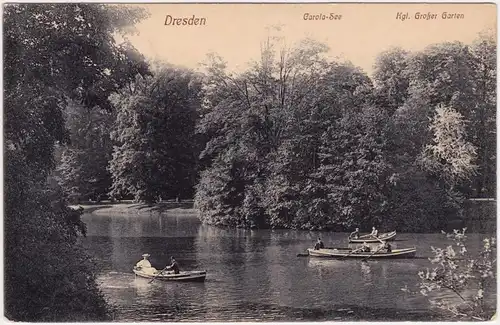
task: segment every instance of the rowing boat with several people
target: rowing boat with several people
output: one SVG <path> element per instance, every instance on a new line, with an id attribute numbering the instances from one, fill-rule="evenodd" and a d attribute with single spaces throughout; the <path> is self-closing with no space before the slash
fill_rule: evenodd
<path id="1" fill-rule="evenodd" d="M 401 258 L 408 258 L 415 257 L 416 253 L 416 246 L 411 248 L 393 249 L 389 252 L 385 250 L 375 251 L 362 251 L 350 248 L 334 248 L 316 249 L 310 248 L 306 251 L 308 251 L 309 256 L 313 257 L 334 258 Z"/>
<path id="2" fill-rule="evenodd" d="M 394 240 L 396 236 L 396 231 L 394 231 L 387 233 L 383 233 L 378 236 L 374 236 L 370 234 L 364 235 L 362 235 L 356 238 L 351 236 L 349 238 L 349 242 L 352 243 L 373 243 L 383 241 L 387 241 Z"/>

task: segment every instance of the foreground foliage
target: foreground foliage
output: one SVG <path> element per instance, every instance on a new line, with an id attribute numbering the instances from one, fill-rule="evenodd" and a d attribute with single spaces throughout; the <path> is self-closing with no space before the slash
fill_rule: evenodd
<path id="1" fill-rule="evenodd" d="M 454 243 L 444 248 L 431 247 L 434 255 L 430 260 L 432 267 L 418 273 L 420 294 L 426 296 L 430 296 L 429 300 L 434 307 L 444 310 L 460 320 L 490 320 L 496 310 L 496 237 L 484 237 L 479 254 L 471 255 L 466 244 L 467 237 L 464 229 L 460 231 L 456 230 L 451 234 L 445 234 Z M 435 298 L 435 293 L 452 293 L 456 299 L 440 298 Z M 406 286 L 402 291 L 411 292 Z"/>
<path id="2" fill-rule="evenodd" d="M 104 320 L 108 318 L 107 306 L 96 284 L 96 274 L 90 258 L 78 243 L 78 236 L 85 234 L 85 228 L 80 218 L 80 212 L 68 208 L 62 190 L 54 183 L 47 182 L 55 167 L 54 155 L 56 144 L 63 145 L 70 143 L 70 136 L 65 124 L 64 111 L 70 101 L 79 102 L 87 108 L 109 108 L 108 92 L 122 86 L 130 75 L 134 74 L 144 66 L 130 57 L 138 54 L 128 47 L 116 44 L 111 34 L 124 32 L 127 27 L 144 17 L 144 13 L 130 7 L 119 8 L 112 6 L 88 4 L 7 4 L 4 9 L 4 58 L 5 178 L 4 250 L 5 292 L 5 314 L 9 319 L 19 321 L 81 321 Z"/>

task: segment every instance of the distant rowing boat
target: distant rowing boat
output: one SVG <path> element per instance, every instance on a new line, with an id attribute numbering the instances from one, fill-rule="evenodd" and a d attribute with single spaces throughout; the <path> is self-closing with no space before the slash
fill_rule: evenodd
<path id="1" fill-rule="evenodd" d="M 369 234 L 360 236 L 356 238 L 349 237 L 349 242 L 354 243 L 365 243 L 363 242 L 370 243 L 379 243 L 381 239 L 383 241 L 387 241 L 394 240 L 396 236 L 396 231 L 394 231 L 387 233 L 382 233 L 379 237 L 378 235 L 378 239 L 374 237 Z"/>
<path id="2" fill-rule="evenodd" d="M 379 252 L 375 251 L 367 252 L 355 252 L 353 253 L 351 248 L 332 248 L 322 249 L 316 250 L 311 248 L 307 250 L 309 255 L 313 257 L 334 258 L 395 258 L 410 258 L 416 256 L 416 247 L 411 247 L 413 248 L 394 249 L 390 252 Z"/>

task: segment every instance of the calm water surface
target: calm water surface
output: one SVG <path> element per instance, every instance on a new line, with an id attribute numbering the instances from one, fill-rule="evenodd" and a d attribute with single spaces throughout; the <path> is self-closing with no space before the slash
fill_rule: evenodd
<path id="1" fill-rule="evenodd" d="M 325 260 L 296 256 L 313 245 L 319 235 L 327 246 L 347 247 L 347 234 L 284 230 L 257 230 L 223 229 L 202 225 L 193 215 L 179 209 L 164 216 L 155 215 L 145 216 L 131 215 L 113 216 L 83 215 L 88 228 L 88 236 L 82 242 L 96 258 L 101 270 L 98 280 L 107 300 L 116 307 L 115 321 L 215 321 L 372 320 L 430 320 L 437 316 L 430 312 L 429 304 L 424 297 L 407 295 L 400 289 L 406 285 L 414 288 L 417 272 L 429 265 L 427 257 L 431 256 L 430 245 L 444 247 L 448 243 L 440 234 L 398 234 L 394 247 L 417 247 L 417 258 L 361 262 L 357 260 Z M 206 283 L 174 283 L 135 278 L 132 268 L 145 252 L 151 254 L 150 262 L 158 269 L 163 268 L 173 254 L 183 270 L 208 270 Z M 480 235 L 469 235 L 469 248 L 477 250 L 480 244 Z"/>

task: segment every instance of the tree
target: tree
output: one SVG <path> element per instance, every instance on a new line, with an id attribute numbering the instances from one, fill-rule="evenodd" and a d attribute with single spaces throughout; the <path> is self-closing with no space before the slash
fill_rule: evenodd
<path id="1" fill-rule="evenodd" d="M 429 46 L 422 51 L 414 54 L 409 61 L 408 68 L 408 75 L 411 80 L 409 92 L 410 96 L 420 96 L 424 95 L 431 107 L 441 104 L 447 106 L 455 107 L 467 120 L 474 104 L 474 97 L 473 90 L 475 87 L 475 78 L 470 78 L 474 73 L 472 64 L 473 60 L 469 47 L 459 42 L 447 42 Z"/>
<path id="2" fill-rule="evenodd" d="M 119 32 L 144 17 L 144 13 L 130 7 L 120 9 L 114 6 L 87 4 L 9 4 L 4 9 L 4 32 L 5 156 L 5 261 L 5 309 L 7 318 L 19 321 L 63 321 L 102 320 L 107 318 L 106 304 L 95 282 L 96 275 L 89 257 L 77 242 L 77 237 L 86 231 L 80 219 L 80 213 L 69 208 L 60 191 L 49 188 L 46 178 L 52 173 L 55 166 L 54 155 L 55 145 L 68 143 L 69 135 L 64 123 L 63 111 L 69 98 L 83 101 L 89 108 L 98 105 L 104 107 L 108 104 L 107 91 L 98 91 L 101 87 L 117 89 L 126 79 L 113 72 L 131 69 L 135 71 L 143 67 L 143 63 L 130 60 L 131 51 L 115 43 L 112 33 Z M 109 74 L 118 78 L 104 78 Z"/>
<path id="3" fill-rule="evenodd" d="M 370 224 L 381 225 L 384 221 L 388 205 L 388 200 L 386 194 L 386 189 L 388 174 L 391 169 L 386 159 L 388 118 L 386 113 L 379 109 L 370 107 L 366 107 L 346 113 L 336 125 L 329 128 L 323 135 L 320 155 L 322 162 L 318 174 L 324 181 L 330 204 L 334 212 L 334 222 L 347 228 L 357 225 L 365 225 Z"/>
<path id="4" fill-rule="evenodd" d="M 199 216 L 202 221 L 211 224 L 219 226 L 244 227 L 249 226 L 242 213 L 241 209 L 244 199 L 243 177 L 240 166 L 244 164 L 244 160 L 238 158 L 230 151 L 219 156 L 214 162 L 211 168 L 203 171 L 196 188 L 195 201 L 195 207 L 200 211 Z"/>
<path id="5" fill-rule="evenodd" d="M 410 86 L 410 82 L 408 66 L 410 58 L 410 53 L 400 48 L 394 48 L 390 50 L 383 52 L 377 56 L 374 68 L 373 81 L 374 81 L 375 93 L 379 106 L 388 109 L 390 114 L 394 113 L 397 109 L 403 105 L 409 96 L 408 91 Z"/>
<path id="6" fill-rule="evenodd" d="M 111 185 L 111 175 L 107 169 L 111 156 L 113 148 L 109 133 L 115 118 L 114 112 L 105 110 L 97 107 L 89 108 L 80 103 L 69 101 L 65 111 L 65 118 L 71 143 L 63 147 L 60 160 L 56 172 L 56 177 L 64 191 L 70 201 L 76 201 L 92 199 L 98 201 L 109 192 Z"/>
<path id="7" fill-rule="evenodd" d="M 207 67 L 208 73 L 205 90 L 205 105 L 202 118 L 198 125 L 198 131 L 207 138 L 207 143 L 200 156 L 208 170 L 202 173 L 200 184 L 206 184 L 204 177 L 214 177 L 217 171 L 231 170 L 231 174 L 225 174 L 224 179 L 238 188 L 244 193 L 244 199 L 233 199 L 231 192 L 227 192 L 224 187 L 219 187 L 218 195 L 212 191 L 210 197 L 206 196 L 205 187 L 198 187 L 196 198 L 196 206 L 200 207 L 200 215 L 219 216 L 218 212 L 205 210 L 232 202 L 240 214 L 232 214 L 235 224 L 254 225 L 269 225 L 264 197 L 258 197 L 266 186 L 264 180 L 271 174 L 269 164 L 284 141 L 295 135 L 294 130 L 298 127 L 293 123 L 312 114 L 305 109 L 314 107 L 319 90 L 318 86 L 325 62 L 321 57 L 326 49 L 323 45 L 308 40 L 297 48 L 276 50 L 279 41 L 269 39 L 262 48 L 261 61 L 253 63 L 247 71 L 237 76 L 228 73 L 222 60 L 213 55 Z M 314 146 L 309 148 L 304 145 L 303 157 L 315 159 Z M 204 204 L 215 200 L 220 200 L 218 204 Z M 241 162 L 240 157 L 245 157 L 246 162 Z M 221 169 L 223 163 L 231 164 Z"/>
<path id="8" fill-rule="evenodd" d="M 466 193 L 471 193 L 474 148 L 485 148 L 489 161 L 496 159 L 485 145 L 477 140 L 479 133 L 471 125 L 481 126 L 478 116 L 483 112 L 491 119 L 492 113 L 477 108 L 494 104 L 492 81 L 492 48 L 489 41 L 470 47 L 458 42 L 437 44 L 414 54 L 397 48 L 381 54 L 377 59 L 373 83 L 364 72 L 348 63 L 330 62 L 324 57 L 327 47 L 308 40 L 295 47 L 284 47 L 281 39 L 269 38 L 262 48 L 261 58 L 240 75 L 228 73 L 224 62 L 214 56 L 208 70 L 204 92 L 205 100 L 198 129 L 207 142 L 201 156 L 206 173 L 202 177 L 216 177 L 218 172 L 224 172 L 219 179 L 237 185 L 244 195 L 237 200 L 225 186 L 198 192 L 196 198 L 201 215 L 211 216 L 213 211 L 204 210 L 233 204 L 235 224 L 257 224 L 273 227 L 319 229 L 335 225 L 347 227 L 369 223 L 415 231 L 430 231 L 444 227 L 449 218 L 461 216 L 463 199 Z M 437 106 L 451 107 L 462 116 L 459 142 L 454 142 L 454 131 L 445 136 L 444 125 L 431 124 Z M 450 145 L 444 159 L 441 150 L 445 142 Z M 468 176 L 449 176 L 459 169 Z M 476 73 L 475 65 L 482 74 L 483 80 Z M 485 187 L 476 180 L 474 187 Z M 478 167 L 489 174 L 490 169 Z M 222 210 L 217 210 L 218 219 Z"/>
<path id="9" fill-rule="evenodd" d="M 474 148 L 475 162 L 486 161 L 480 149 L 487 141 L 478 140 L 485 137 L 483 120 L 479 115 L 479 107 L 484 108 L 485 98 L 492 99 L 492 88 L 483 87 L 490 84 L 493 72 L 485 68 L 495 65 L 479 63 L 495 52 L 483 51 L 490 55 L 476 56 L 472 47 L 456 42 L 432 45 L 420 52 L 407 54 L 406 67 L 407 71 L 396 74 L 408 77 L 409 82 L 408 95 L 403 104 L 397 109 L 392 118 L 392 134 L 390 138 L 391 153 L 388 158 L 394 168 L 391 178 L 391 211 L 395 212 L 390 218 L 398 224 L 409 226 L 412 224 L 399 219 L 404 215 L 408 220 L 426 218 L 421 224 L 441 230 L 446 224 L 446 220 L 461 215 L 464 196 L 477 195 L 478 188 L 484 188 L 483 175 L 474 173 L 453 182 L 454 186 L 450 188 L 451 175 L 445 177 L 440 168 L 455 168 L 460 159 L 452 147 L 455 135 L 450 134 L 448 139 L 453 142 L 447 151 L 451 160 L 447 162 L 442 158 L 435 137 L 435 130 L 430 123 L 435 117 L 435 107 L 451 107 L 461 116 L 463 127 L 460 127 L 462 143 L 469 149 Z M 479 163 L 476 172 L 488 170 Z M 464 163 L 474 170 L 472 161 Z M 495 129 L 491 125 L 485 129 Z M 495 159 L 490 155 L 489 162 Z M 419 227 L 415 223 L 412 228 Z M 476 71 L 483 71 L 480 75 Z M 480 93 L 486 96 L 479 97 Z M 467 154 L 461 157 L 466 158 Z"/>
<path id="10" fill-rule="evenodd" d="M 325 227 L 330 221 L 330 207 L 325 200 L 326 192 L 314 176 L 320 163 L 321 136 L 333 122 L 351 110 L 371 100 L 372 85 L 365 73 L 348 63 L 327 62 L 323 55 L 327 49 L 324 45 L 307 39 L 291 49 L 282 46 L 282 38 L 268 40 L 263 46 L 260 62 L 256 62 L 244 73 L 234 76 L 225 71 L 225 63 L 213 57 L 208 69 L 204 114 L 198 125 L 198 130 L 207 137 L 207 144 L 201 158 L 206 161 L 207 171 L 203 173 L 201 183 L 205 184 L 203 177 L 215 177 L 216 170 L 239 170 L 219 176 L 231 184 L 236 184 L 245 196 L 236 201 L 226 187 L 219 186 L 208 192 L 205 186 L 197 188 L 196 202 L 204 221 L 210 222 L 210 216 L 219 216 L 221 209 L 217 212 L 205 210 L 231 203 L 238 212 L 232 215 L 237 224 L 309 229 Z M 211 164 L 217 160 L 217 169 Z M 223 163 L 232 163 L 221 169 Z M 213 200 L 222 200 L 217 205 Z M 231 160 L 226 155 L 233 155 Z M 240 162 L 243 156 L 246 161 Z"/>
<path id="11" fill-rule="evenodd" d="M 201 80 L 197 75 L 186 69 L 171 67 L 164 67 L 154 73 L 152 77 L 138 77 L 130 88 L 114 95 L 113 102 L 117 109 L 117 118 L 111 137 L 116 142 L 109 168 L 113 181 L 111 196 L 119 196 L 126 193 L 134 195 L 137 201 L 156 202 L 160 197 L 165 198 L 185 197 L 190 196 L 194 185 L 197 150 L 197 141 L 194 130 L 200 103 Z"/>
<path id="12" fill-rule="evenodd" d="M 478 176 L 474 178 L 473 191 L 472 195 L 480 197 L 481 196 L 494 197 L 496 190 L 496 104 L 496 72 L 497 68 L 496 61 L 496 36 L 494 32 L 484 32 L 476 39 L 471 48 L 473 59 L 473 66 L 474 76 L 476 80 L 475 95 L 476 99 L 474 109 L 472 110 L 468 130 L 471 134 L 470 141 L 477 149 Z"/>
<path id="13" fill-rule="evenodd" d="M 436 109 L 436 114 L 430 128 L 434 135 L 432 143 L 426 146 L 420 159 L 422 166 L 436 175 L 451 186 L 456 186 L 460 181 L 468 180 L 475 173 L 476 167 L 474 163 L 476 156 L 476 148 L 466 140 L 465 125 L 461 114 L 456 111 L 452 108 L 439 105 Z"/>
<path id="14" fill-rule="evenodd" d="M 438 44 L 430 46 L 423 51 L 413 55 L 409 61 L 408 72 L 411 81 L 409 90 L 410 98 L 422 97 L 426 99 L 428 107 L 435 107 L 441 105 L 452 107 L 468 121 L 465 132 L 466 140 L 472 144 L 477 150 L 477 174 L 471 182 L 473 184 L 462 184 L 461 191 L 471 196 L 484 196 L 493 191 L 493 186 L 491 182 L 496 159 L 493 153 L 496 141 L 495 133 L 496 93 L 496 42 L 491 33 L 483 33 L 470 45 L 465 45 L 459 42 Z M 428 117 L 432 118 L 432 111 Z"/>

